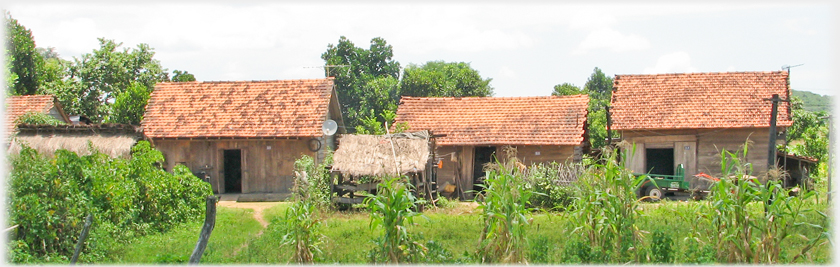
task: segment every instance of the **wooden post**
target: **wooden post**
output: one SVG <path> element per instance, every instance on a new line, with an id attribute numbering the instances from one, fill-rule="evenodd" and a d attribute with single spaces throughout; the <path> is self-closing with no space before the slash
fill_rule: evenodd
<path id="1" fill-rule="evenodd" d="M 81 252 L 81 248 L 87 237 L 93 220 L 92 214 L 88 214 L 86 217 L 85 223 L 82 231 L 75 247 L 75 250 L 70 262 L 70 265 L 75 265 L 76 262 Z"/>
<path id="2" fill-rule="evenodd" d="M 772 98 L 763 100 L 767 100 L 772 101 L 772 105 L 770 121 L 769 139 L 768 158 L 768 163 L 767 168 L 768 172 L 775 164 L 776 152 L 776 137 L 777 133 L 776 129 L 778 108 L 778 103 L 783 100 L 780 99 L 778 94 L 773 94 Z"/>
<path id="3" fill-rule="evenodd" d="M 607 137 L 608 137 L 607 144 L 607 146 L 611 145 L 612 144 L 611 125 L 611 120 L 610 107 L 609 105 L 605 105 L 606 117 Z"/>
<path id="4" fill-rule="evenodd" d="M 193 265 L 199 263 L 208 242 L 213 229 L 215 225 L 216 209 L 216 197 L 212 195 L 206 197 L 206 212 L 205 221 L 203 226 L 197 243 L 191 256 L 190 256 L 188 264 Z"/>

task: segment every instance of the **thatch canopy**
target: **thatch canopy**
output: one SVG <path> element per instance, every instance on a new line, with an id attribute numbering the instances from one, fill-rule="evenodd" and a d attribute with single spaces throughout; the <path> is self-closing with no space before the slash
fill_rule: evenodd
<path id="1" fill-rule="evenodd" d="M 339 148 L 334 152 L 332 170 L 341 172 L 342 174 L 354 176 L 375 176 L 394 175 L 397 168 L 400 174 L 422 172 L 425 168 L 430 155 L 429 138 L 430 134 L 426 131 L 421 132 L 390 134 L 392 135 L 344 135 L 339 140 Z M 393 155 L 396 154 L 396 161 Z M 393 141 L 393 150 L 391 145 Z"/>
<path id="2" fill-rule="evenodd" d="M 25 144 L 43 154 L 51 155 L 60 149 L 65 149 L 76 153 L 81 156 L 91 154 L 91 147 L 96 150 L 112 157 L 121 157 L 126 158 L 130 156 L 131 148 L 142 136 L 134 126 L 118 124 L 102 124 L 89 126 L 67 125 L 58 126 L 38 125 L 18 125 L 19 133 L 12 138 L 8 151 L 11 154 L 17 154 L 22 149 L 21 144 Z"/>

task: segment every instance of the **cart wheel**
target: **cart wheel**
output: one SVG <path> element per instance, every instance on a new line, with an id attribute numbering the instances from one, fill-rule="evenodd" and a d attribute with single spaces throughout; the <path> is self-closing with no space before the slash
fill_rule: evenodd
<path id="1" fill-rule="evenodd" d="M 645 195 L 648 196 L 651 201 L 657 201 L 661 199 L 663 195 L 663 193 L 661 189 L 657 187 L 653 186 L 647 188 Z"/>

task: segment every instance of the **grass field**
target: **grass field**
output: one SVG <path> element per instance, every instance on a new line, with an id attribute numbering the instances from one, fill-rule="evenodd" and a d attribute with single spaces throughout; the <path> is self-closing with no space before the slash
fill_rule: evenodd
<path id="1" fill-rule="evenodd" d="M 280 217 L 289 203 L 281 203 L 264 211 L 262 216 L 271 223 L 260 236 L 261 225 L 253 218 L 251 210 L 219 207 L 216 226 L 201 262 L 205 264 L 287 264 L 291 255 L 290 250 L 279 245 L 281 237 L 276 219 Z M 474 256 L 481 230 L 481 222 L 474 203 L 463 202 L 453 208 L 428 210 L 412 225 L 408 226 L 410 232 L 420 235 L 422 243 L 433 239 L 439 246 L 436 253 L 447 259 L 444 263 L 476 263 Z M 664 201 L 657 203 L 644 203 L 640 205 L 642 216 L 636 224 L 646 237 L 645 246 L 651 246 L 651 233 L 658 232 L 668 233 L 673 263 L 708 263 L 714 247 L 698 245 L 691 238 L 696 227 L 707 227 L 702 225 L 694 225 L 691 216 L 698 205 L 709 205 L 707 201 L 689 202 Z M 366 211 L 349 212 L 331 212 L 321 215 L 324 237 L 320 247 L 323 252 L 317 262 L 323 263 L 360 264 L 368 263 L 368 254 L 374 246 L 372 239 L 380 234 L 369 226 L 370 217 Z M 201 226 L 199 222 L 185 224 L 167 233 L 139 238 L 122 247 L 114 248 L 112 257 L 113 263 L 185 263 L 195 244 Z M 529 262 L 558 264 L 571 263 L 567 255 L 572 248 L 566 246 L 578 236 L 568 225 L 568 217 L 563 213 L 535 213 L 527 234 L 530 243 Z M 827 242 L 816 247 L 795 262 L 789 262 L 805 245 L 805 241 L 797 235 L 816 236 L 814 232 L 794 229 L 793 237 L 786 239 L 781 258 L 782 263 L 826 264 L 831 262 L 831 248 Z M 827 205 L 814 203 L 813 208 L 824 211 Z M 815 215 L 806 220 L 810 223 L 821 223 Z"/>

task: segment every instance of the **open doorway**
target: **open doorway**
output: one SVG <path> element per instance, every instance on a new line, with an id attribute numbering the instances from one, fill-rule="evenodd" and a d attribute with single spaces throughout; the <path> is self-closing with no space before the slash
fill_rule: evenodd
<path id="1" fill-rule="evenodd" d="M 650 149 L 651 148 L 645 150 L 646 165 L 646 169 L 650 174 L 669 175 L 674 175 L 675 172 L 674 167 L 674 148 L 670 148 Z"/>
<path id="2" fill-rule="evenodd" d="M 483 184 L 485 174 L 483 169 L 483 165 L 487 163 L 492 162 L 496 151 L 496 147 L 475 147 L 474 151 L 473 174 L 474 188 L 472 189 L 478 192 L 483 191 L 481 187 L 475 185 L 477 184 Z"/>
<path id="3" fill-rule="evenodd" d="M 224 188 L 226 193 L 242 193 L 241 180 L 241 150 L 236 149 L 234 150 L 223 150 L 224 176 Z"/>

